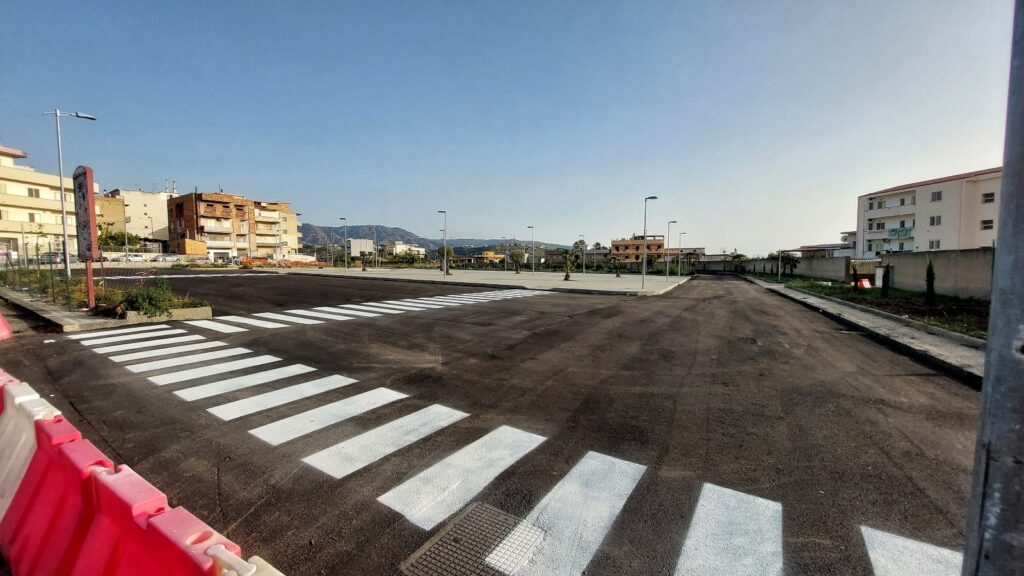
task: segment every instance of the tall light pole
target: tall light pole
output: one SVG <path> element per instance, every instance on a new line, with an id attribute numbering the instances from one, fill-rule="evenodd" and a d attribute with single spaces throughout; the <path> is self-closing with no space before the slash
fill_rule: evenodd
<path id="1" fill-rule="evenodd" d="M 343 217 L 339 218 L 343 223 L 344 237 L 344 266 L 347 272 L 348 267 L 349 253 L 348 243 L 347 228 L 347 218 Z"/>
<path id="2" fill-rule="evenodd" d="M 647 246 L 647 204 L 649 200 L 657 200 L 658 196 L 649 196 L 644 199 L 643 241 L 642 239 L 643 246 L 642 251 L 642 284 L 641 288 L 644 289 L 645 285 L 646 270 L 647 266 L 646 264 Z"/>
<path id="3" fill-rule="evenodd" d="M 507 267 L 508 251 L 509 253 L 507 242 L 507 237 L 502 235 L 503 246 L 502 244 L 503 250 L 503 268 L 507 273 Z"/>
<path id="4" fill-rule="evenodd" d="M 448 268 L 447 245 L 446 241 L 447 231 L 447 210 L 439 210 L 436 212 L 443 215 L 443 227 L 442 231 L 443 235 L 443 244 L 442 267 L 442 276 L 446 277 L 448 273 Z"/>
<path id="5" fill-rule="evenodd" d="M 534 226 L 530 225 L 526 227 L 531 231 L 531 273 L 535 273 L 536 255 L 536 246 L 534 238 Z"/>
<path id="6" fill-rule="evenodd" d="M 669 281 L 669 267 L 670 260 L 669 255 L 670 233 L 671 225 L 678 222 L 676 220 L 672 220 L 668 222 L 665 243 L 665 248 L 666 282 Z"/>
<path id="7" fill-rule="evenodd" d="M 58 109 L 55 109 L 51 112 L 42 113 L 45 115 L 53 114 L 55 116 L 57 141 L 59 180 L 61 203 L 63 244 L 63 260 L 66 277 L 70 278 L 70 268 L 68 242 L 67 215 L 62 158 L 62 152 L 60 118 L 62 116 L 72 116 L 77 118 L 95 121 L 97 117 L 79 112 L 63 112 Z M 89 190 L 87 193 L 91 194 L 93 190 Z"/>
<path id="8" fill-rule="evenodd" d="M 679 259 L 678 257 L 679 265 L 679 272 L 680 280 L 682 277 L 682 255 L 683 257 L 682 250 L 682 236 L 686 234 L 686 232 L 679 232 L 679 241 L 678 245 L 679 251 Z"/>
<path id="9" fill-rule="evenodd" d="M 586 273 L 586 245 L 585 236 L 581 234 L 579 237 L 583 243 L 581 253 L 582 275 Z"/>

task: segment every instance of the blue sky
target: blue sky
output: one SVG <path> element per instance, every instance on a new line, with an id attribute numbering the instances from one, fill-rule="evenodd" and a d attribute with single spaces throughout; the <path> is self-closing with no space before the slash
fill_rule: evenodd
<path id="1" fill-rule="evenodd" d="M 0 144 L 25 149 L 37 170 L 56 171 L 52 118 L 39 113 L 57 107 L 95 114 L 99 122 L 65 122 L 65 168 L 88 162 L 103 187 L 163 187 L 164 179 L 177 179 L 179 191 L 218 189 L 259 199 L 292 201 L 307 222 L 329 226 L 345 215 L 350 223 L 400 226 L 427 237 L 439 237 L 439 209 L 448 209 L 451 237 L 527 237 L 532 223 L 539 239 L 569 244 L 580 234 L 603 243 L 642 230 L 643 196 L 658 195 L 649 212 L 649 232 L 664 233 L 667 220 L 674 219 L 672 245 L 685 230 L 685 245 L 759 253 L 775 248 L 834 241 L 855 223 L 856 195 L 898 184 L 1001 164 L 1012 14 L 1012 0 L 610 2 L 548 2 L 501 2 L 102 2 L 19 1 L 7 7 L 0 22 L 0 45 L 5 56 L 0 87 Z"/>

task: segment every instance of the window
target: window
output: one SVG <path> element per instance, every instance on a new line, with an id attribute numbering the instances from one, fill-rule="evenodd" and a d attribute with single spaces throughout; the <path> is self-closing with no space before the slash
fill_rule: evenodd
<path id="1" fill-rule="evenodd" d="M 930 216 L 929 221 L 929 225 L 933 226 L 937 226 L 941 225 L 942 220 L 941 219 L 941 215 L 938 215 L 934 216 Z"/>
<path id="2" fill-rule="evenodd" d="M 40 190 L 37 188 L 28 188 L 28 196 L 34 198 L 40 198 Z"/>
<path id="3" fill-rule="evenodd" d="M 929 245 L 928 245 L 930 250 L 935 250 L 940 249 L 940 240 L 929 240 Z"/>
<path id="4" fill-rule="evenodd" d="M 981 220 L 981 230 L 992 230 L 994 227 L 994 220 L 988 219 L 986 220 Z"/>
<path id="5" fill-rule="evenodd" d="M 982 203 L 985 204 L 990 203 L 994 203 L 995 195 L 993 191 L 988 193 L 982 193 Z"/>
<path id="6" fill-rule="evenodd" d="M 877 222 L 875 225 L 875 229 L 878 230 L 884 230 L 885 228 L 885 222 Z"/>
<path id="7" fill-rule="evenodd" d="M 878 209 L 882 209 L 885 208 L 885 201 L 881 199 L 877 200 L 877 207 Z"/>
<path id="8" fill-rule="evenodd" d="M 904 242 L 899 242 L 899 249 L 900 251 L 904 251 Z"/>
<path id="9" fill-rule="evenodd" d="M 904 197 L 905 198 L 900 198 L 900 206 L 904 206 L 906 203 L 906 198 Z"/>
<path id="10" fill-rule="evenodd" d="M 33 213 L 29 213 L 28 216 L 29 220 L 27 220 L 31 223 L 36 223 L 38 222 L 37 218 L 37 214 Z"/>
<path id="11" fill-rule="evenodd" d="M 869 202 L 868 210 L 873 210 L 874 208 L 874 202 L 872 201 L 873 202 Z"/>
<path id="12" fill-rule="evenodd" d="M 906 222 L 905 220 L 901 220 L 900 223 L 900 228 L 905 228 L 906 226 Z"/>
<path id="13" fill-rule="evenodd" d="M 934 202 L 942 201 L 942 190 L 937 190 L 939 191 L 935 191 L 931 192 L 931 201 Z"/>

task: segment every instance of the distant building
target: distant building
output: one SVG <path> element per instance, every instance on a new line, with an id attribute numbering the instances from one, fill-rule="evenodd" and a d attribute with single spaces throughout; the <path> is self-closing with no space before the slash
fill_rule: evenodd
<path id="1" fill-rule="evenodd" d="M 679 262 L 681 256 L 683 262 L 687 262 L 692 265 L 703 260 L 706 255 L 706 249 L 703 247 L 684 247 L 680 248 L 669 248 L 665 250 L 665 257 L 672 262 Z"/>
<path id="2" fill-rule="evenodd" d="M 935 250 L 955 250 L 992 246 L 996 238 L 1002 176 L 1002 168 L 993 168 L 903 185 L 863 195 L 858 198 L 856 241 L 858 258 L 873 258 L 886 253 Z"/>
<path id="3" fill-rule="evenodd" d="M 219 193 L 196 192 L 168 199 L 166 207 L 170 237 L 169 247 L 172 252 L 192 256 L 204 256 L 214 260 L 253 257 L 281 259 L 297 253 L 299 245 L 298 219 L 288 203 L 256 201 L 241 196 Z"/>
<path id="4" fill-rule="evenodd" d="M 367 239 L 359 239 L 349 238 L 347 241 L 348 253 L 352 258 L 357 258 L 364 253 L 372 255 L 375 254 L 375 250 L 374 241 Z"/>
<path id="5" fill-rule="evenodd" d="M 169 199 L 177 197 L 177 191 L 151 192 L 129 189 L 114 189 L 107 193 L 107 196 L 121 199 L 123 203 L 125 224 L 128 233 L 133 234 L 142 238 L 165 241 L 169 240 L 167 203 Z"/>
<path id="6" fill-rule="evenodd" d="M 418 258 L 422 258 L 426 256 L 426 249 L 412 244 L 406 244 L 401 241 L 389 241 L 384 244 L 384 255 L 390 257 L 407 253 L 411 253 Z"/>
<path id="7" fill-rule="evenodd" d="M 641 265 L 642 261 L 645 242 L 647 255 L 657 261 L 664 260 L 665 235 L 634 235 L 629 238 L 613 240 L 610 256 L 618 259 L 620 263 L 632 265 Z"/>
<path id="8" fill-rule="evenodd" d="M 122 198 L 112 197 L 104 195 L 95 197 L 96 216 L 97 227 L 101 234 L 104 231 L 111 233 L 123 234 L 126 230 L 125 213 L 124 203 Z"/>
<path id="9" fill-rule="evenodd" d="M 586 262 L 588 266 L 592 265 L 608 263 L 611 253 L 611 248 L 601 247 L 603 248 L 591 248 L 586 250 Z"/>
<path id="10" fill-rule="evenodd" d="M 788 252 L 799 252 L 802 258 L 848 257 L 855 257 L 856 253 L 853 244 L 845 242 L 837 243 L 811 245 L 804 245 L 797 249 L 788 250 Z"/>

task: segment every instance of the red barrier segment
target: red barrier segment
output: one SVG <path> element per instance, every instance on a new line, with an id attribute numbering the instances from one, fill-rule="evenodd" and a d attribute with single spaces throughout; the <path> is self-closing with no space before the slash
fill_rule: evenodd
<path id="1" fill-rule="evenodd" d="M 0 341 L 8 339 L 13 336 L 13 332 L 9 324 L 4 317 L 0 314 Z"/>

